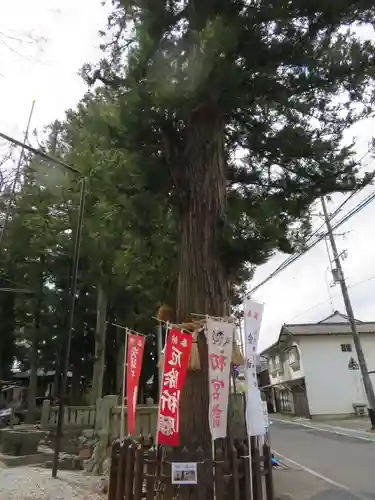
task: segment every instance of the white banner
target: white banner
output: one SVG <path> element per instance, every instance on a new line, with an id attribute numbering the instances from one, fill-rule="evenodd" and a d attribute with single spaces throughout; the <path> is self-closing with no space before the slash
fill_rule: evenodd
<path id="1" fill-rule="evenodd" d="M 246 414 L 248 434 L 251 436 L 262 436 L 266 433 L 265 425 L 263 407 L 259 388 L 253 388 L 252 390 L 248 391 L 247 395 L 246 408 Z"/>
<path id="2" fill-rule="evenodd" d="M 269 423 L 268 408 L 267 403 L 266 401 L 262 401 L 263 413 L 264 423 L 265 431 L 267 432 L 269 428 Z"/>
<path id="3" fill-rule="evenodd" d="M 247 392 L 246 405 L 247 430 L 250 436 L 257 436 L 265 434 L 264 416 L 260 392 L 258 388 L 256 366 L 258 357 L 256 352 L 264 306 L 250 299 L 246 299 L 244 305 L 244 319 L 245 341 L 246 367 Z"/>
<path id="4" fill-rule="evenodd" d="M 250 299 L 245 299 L 244 306 L 244 327 L 246 339 L 245 340 L 246 345 L 251 344 L 255 353 L 257 348 L 260 330 L 264 307 L 264 305 L 256 302 Z"/>
<path id="5" fill-rule="evenodd" d="M 226 437 L 227 433 L 227 423 L 228 405 L 230 382 L 230 371 L 235 324 L 213 319 L 214 318 L 207 318 L 207 338 L 209 369 L 208 373 L 209 379 L 209 421 L 212 438 L 213 440 Z"/>

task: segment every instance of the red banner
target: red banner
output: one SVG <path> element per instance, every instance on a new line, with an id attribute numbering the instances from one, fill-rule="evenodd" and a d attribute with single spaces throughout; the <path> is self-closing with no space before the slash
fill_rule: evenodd
<path id="1" fill-rule="evenodd" d="M 126 378 L 127 396 L 128 420 L 128 434 L 134 434 L 136 406 L 138 394 L 138 387 L 142 364 L 144 347 L 145 342 L 144 337 L 128 333 L 127 358 L 127 374 Z"/>
<path id="2" fill-rule="evenodd" d="M 192 344 L 192 336 L 184 333 L 173 327 L 168 334 L 165 348 L 164 361 L 164 367 L 159 407 L 157 443 L 161 445 L 172 446 L 177 446 L 180 444 L 179 435 L 179 411 L 180 399 L 188 366 Z"/>

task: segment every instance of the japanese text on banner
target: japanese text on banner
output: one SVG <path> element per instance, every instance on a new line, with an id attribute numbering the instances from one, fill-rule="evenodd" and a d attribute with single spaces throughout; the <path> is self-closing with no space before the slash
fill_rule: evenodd
<path id="1" fill-rule="evenodd" d="M 235 324 L 216 320 L 208 317 L 207 324 L 207 338 L 209 362 L 209 421 L 212 438 L 213 440 L 227 436 L 227 420 L 230 380 L 230 368 L 232 353 Z"/>
<path id="2" fill-rule="evenodd" d="M 158 427 L 157 434 L 157 443 L 161 445 L 172 446 L 177 446 L 180 444 L 179 435 L 179 413 L 180 399 L 188 366 L 192 344 L 192 336 L 184 333 L 174 328 L 172 328 L 168 334 L 165 348 L 163 377 L 159 405 Z"/>
<path id="3" fill-rule="evenodd" d="M 128 434 L 134 434 L 135 424 L 136 405 L 137 401 L 139 380 L 141 371 L 144 347 L 144 337 L 143 337 L 128 333 L 127 358 L 127 371 L 126 380 L 128 416 Z"/>
<path id="4" fill-rule="evenodd" d="M 249 299 L 246 299 L 244 306 L 245 345 L 246 363 L 247 397 L 247 409 L 246 413 L 247 425 L 249 435 L 254 436 L 263 435 L 265 432 L 264 424 L 263 409 L 260 392 L 258 387 L 256 366 L 258 357 L 256 353 L 264 305 Z"/>

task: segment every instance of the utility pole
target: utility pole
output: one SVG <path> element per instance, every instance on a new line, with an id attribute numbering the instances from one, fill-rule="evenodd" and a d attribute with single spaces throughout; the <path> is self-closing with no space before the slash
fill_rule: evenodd
<path id="1" fill-rule="evenodd" d="M 52 477 L 56 479 L 59 463 L 59 454 L 62 435 L 63 422 L 65 409 L 65 401 L 67 386 L 67 379 L 69 367 L 71 339 L 74 326 L 74 317 L 76 298 L 79 266 L 80 250 L 82 234 L 84 213 L 86 193 L 86 185 L 87 181 L 84 176 L 81 181 L 80 201 L 79 203 L 77 223 L 74 239 L 74 244 L 72 264 L 72 272 L 70 280 L 70 305 L 68 317 L 68 329 L 67 334 L 63 341 L 61 349 L 61 360 L 62 362 L 58 368 L 60 372 L 59 391 L 59 406 L 55 440 L 54 452 L 52 466 Z"/>
<path id="2" fill-rule="evenodd" d="M 12 185 L 10 198 L 8 204 L 4 222 L 0 234 L 0 246 L 1 244 L 7 227 L 16 193 L 16 188 L 20 178 L 21 169 L 22 163 L 24 156 L 25 148 L 24 144 L 21 146 L 21 150 L 15 173 L 14 179 Z M 30 111 L 26 129 L 24 135 L 24 143 L 27 141 L 30 127 L 35 105 L 35 100 L 33 99 Z"/>
<path id="3" fill-rule="evenodd" d="M 360 369 L 368 402 L 368 411 L 372 430 L 375 430 L 375 395 L 373 386 L 369 374 L 358 331 L 351 302 L 342 267 L 339 253 L 336 244 L 325 200 L 322 195 L 321 201 L 326 225 L 335 263 L 337 276 L 337 281 L 339 281 L 345 306 L 351 329 L 354 343 L 356 350 Z"/>

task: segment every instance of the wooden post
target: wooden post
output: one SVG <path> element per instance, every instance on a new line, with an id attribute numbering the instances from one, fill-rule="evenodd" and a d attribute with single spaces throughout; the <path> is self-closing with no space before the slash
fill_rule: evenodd
<path id="1" fill-rule="evenodd" d="M 216 500 L 225 500 L 225 493 L 224 470 L 224 454 L 221 448 L 216 451 L 216 459 L 214 462 L 214 483 L 216 495 Z"/>
<path id="2" fill-rule="evenodd" d="M 274 489 L 273 485 L 272 466 L 272 455 L 270 447 L 266 442 L 263 446 L 264 468 L 266 472 L 265 477 L 266 499 L 269 500 L 274 500 Z"/>
<path id="3" fill-rule="evenodd" d="M 233 488 L 234 500 L 240 500 L 240 486 L 239 481 L 240 481 L 239 477 L 238 462 L 238 451 L 237 449 L 234 445 L 232 448 L 232 470 Z"/>
<path id="4" fill-rule="evenodd" d="M 111 464 L 109 482 L 108 500 L 117 500 L 117 477 L 118 473 L 119 447 L 119 442 L 117 441 L 112 445 Z"/>
<path id="5" fill-rule="evenodd" d="M 253 492 L 254 500 L 262 500 L 262 480 L 260 462 L 261 461 L 259 448 L 256 437 L 251 437 L 252 463 L 252 470 Z"/>
<path id="6" fill-rule="evenodd" d="M 125 492 L 125 474 L 126 468 L 127 450 L 130 444 L 129 439 L 124 441 L 120 441 L 119 446 L 119 453 L 117 473 L 117 481 L 116 496 L 116 500 L 123 500 Z"/>
<path id="7" fill-rule="evenodd" d="M 154 493 L 155 485 L 157 478 L 157 452 L 155 448 L 149 449 L 148 455 L 146 461 L 147 468 L 146 477 L 146 500 L 154 500 Z"/>
<path id="8" fill-rule="evenodd" d="M 126 447 L 126 458 L 125 481 L 125 497 L 124 495 L 125 500 L 133 500 L 133 492 L 134 470 L 134 443 L 133 443 Z"/>
<path id="9" fill-rule="evenodd" d="M 134 489 L 134 500 L 142 500 L 142 492 L 144 473 L 144 441 L 142 436 L 135 452 L 135 466 Z"/>
<path id="10" fill-rule="evenodd" d="M 249 451 L 248 447 L 245 442 L 240 445 L 240 452 L 243 462 L 244 485 L 244 500 L 253 500 L 252 497 L 252 491 L 250 481 L 250 470 L 249 466 L 251 458 L 249 455 Z"/>

